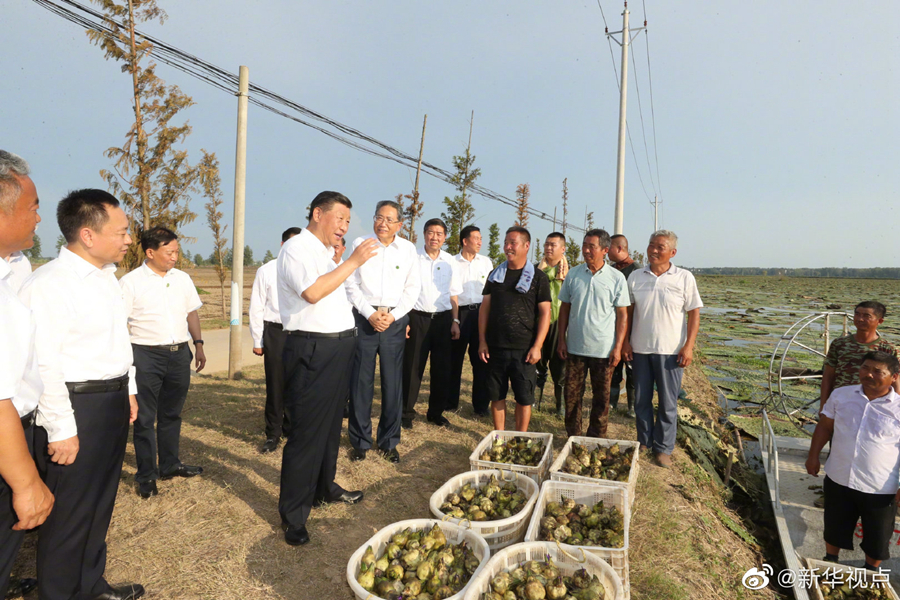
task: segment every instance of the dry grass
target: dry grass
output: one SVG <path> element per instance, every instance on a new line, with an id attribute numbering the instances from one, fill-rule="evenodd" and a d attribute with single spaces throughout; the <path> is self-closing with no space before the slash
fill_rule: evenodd
<path id="1" fill-rule="evenodd" d="M 346 488 L 366 491 L 365 502 L 355 506 L 333 506 L 313 511 L 309 524 L 312 543 L 299 549 L 284 545 L 277 508 L 281 451 L 262 456 L 256 451 L 263 438 L 264 379 L 260 368 L 247 370 L 247 378 L 237 382 L 210 376 L 195 378 L 184 414 L 182 461 L 205 466 L 205 473 L 196 479 L 159 482 L 160 496 L 144 502 L 134 493 L 134 449 L 129 445 L 110 534 L 107 578 L 113 583 L 137 581 L 146 585 L 148 598 L 185 599 L 291 599 L 352 598 L 344 578 L 350 554 L 379 528 L 403 519 L 430 517 L 428 502 L 431 494 L 451 476 L 468 469 L 468 456 L 480 439 L 492 429 L 486 419 L 476 419 L 467 403 L 458 414 L 448 414 L 453 428 L 439 429 L 417 421 L 414 430 L 403 432 L 400 463 L 394 466 L 372 455 L 363 463 L 351 463 L 347 456 L 348 443 L 345 434 L 338 464 L 338 482 Z M 631 530 L 631 569 L 634 600 L 672 598 L 714 599 L 741 596 L 740 575 L 762 561 L 717 519 L 713 506 L 722 508 L 722 502 L 679 450 L 676 454 L 677 468 L 669 472 L 644 463 Z M 566 438 L 560 418 L 535 411 L 531 430 L 553 432 L 558 452 Z M 29 535 L 15 571 L 21 576 L 34 576 L 34 534 Z M 619 414 L 611 415 L 610 437 L 634 439 L 634 424 Z M 692 398 L 708 390 L 694 392 L 695 382 L 706 382 L 694 369 L 684 384 Z M 468 398 L 469 381 L 464 381 L 464 398 Z M 427 379 L 422 398 L 427 395 Z"/>

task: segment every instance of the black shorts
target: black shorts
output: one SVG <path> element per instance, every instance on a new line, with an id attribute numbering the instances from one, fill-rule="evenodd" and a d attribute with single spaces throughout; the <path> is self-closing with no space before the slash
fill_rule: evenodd
<path id="1" fill-rule="evenodd" d="M 861 492 L 836 483 L 826 476 L 824 482 L 824 538 L 826 542 L 843 549 L 852 550 L 854 534 L 858 520 L 862 520 L 863 538 L 860 547 L 866 555 L 875 560 L 886 560 L 890 558 L 889 549 L 890 540 L 893 533 L 896 511 L 895 494 L 873 494 Z"/>
<path id="2" fill-rule="evenodd" d="M 511 383 L 516 403 L 523 406 L 531 406 L 534 402 L 534 393 L 537 378 L 536 365 L 526 363 L 527 350 L 491 349 L 487 367 L 487 380 L 486 384 L 487 398 L 491 401 L 504 400 Z"/>

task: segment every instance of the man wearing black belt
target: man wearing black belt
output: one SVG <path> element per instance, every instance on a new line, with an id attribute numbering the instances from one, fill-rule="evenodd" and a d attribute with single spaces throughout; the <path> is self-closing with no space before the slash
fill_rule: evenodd
<path id="1" fill-rule="evenodd" d="M 0 260 L 0 336 L 3 342 L 0 346 L 0 598 L 6 597 L 10 584 L 10 574 L 26 530 L 39 526 L 47 519 L 55 499 L 40 477 L 32 456 L 33 423 L 35 411 L 43 388 L 34 348 L 35 324 L 31 313 L 18 298 L 10 282 L 14 279 L 14 272 L 7 260 Z M 31 247 L 35 228 L 40 219 L 37 212 L 38 198 L 34 184 L 29 177 L 27 163 L 16 155 L 0 150 L 0 256 L 6 256 Z M 36 587 L 35 579 L 18 579 L 15 585 L 19 596 Z"/>
<path id="2" fill-rule="evenodd" d="M 196 372 L 200 372 L 206 363 L 198 311 L 202 304 L 190 276 L 175 267 L 179 254 L 179 244 L 176 234 L 165 227 L 158 226 L 142 232 L 141 245 L 146 257 L 142 266 L 123 276 L 119 282 L 124 295 L 135 365 L 139 408 L 138 417 L 134 424 L 134 444 L 137 467 L 136 480 L 140 497 L 146 499 L 158 494 L 156 479 L 166 480 L 176 477 L 193 477 L 203 472 L 202 467 L 182 464 L 179 457 L 181 415 L 190 384 L 191 352 L 188 341 L 193 340 L 196 354 Z"/>
<path id="3" fill-rule="evenodd" d="M 377 255 L 354 272 L 346 281 L 348 296 L 354 307 L 354 316 L 358 335 L 351 373 L 351 407 L 348 432 L 352 449 L 350 453 L 351 461 L 364 460 L 373 443 L 371 421 L 376 359 L 379 355 L 382 390 L 381 409 L 377 438 L 379 451 L 384 458 L 393 463 L 399 462 L 399 453 L 396 448 L 400 440 L 401 428 L 403 356 L 409 312 L 418 298 L 421 286 L 417 252 L 413 244 L 397 235 L 402 224 L 400 205 L 386 199 L 377 204 L 374 219 L 374 236 L 379 242 Z M 373 236 L 354 240 L 354 247 Z"/>
<path id="4" fill-rule="evenodd" d="M 286 432 L 289 424 L 286 420 L 283 403 L 284 375 L 282 356 L 286 336 L 283 329 L 279 312 L 277 278 L 277 260 L 272 260 L 262 266 L 257 270 L 251 292 L 249 311 L 249 326 L 255 355 L 264 357 L 264 367 L 266 383 L 265 426 L 266 440 L 260 449 L 260 453 L 268 453 L 276 450 L 281 440 L 282 432 Z M 302 231 L 299 227 L 292 227 L 282 232 L 282 244 Z"/>
<path id="5" fill-rule="evenodd" d="M 483 297 L 482 292 L 487 278 L 494 267 L 491 259 L 486 256 L 478 254 L 482 245 L 482 238 L 479 227 L 469 224 L 460 231 L 461 252 L 454 257 L 462 288 L 462 292 L 458 295 L 460 327 L 460 337 L 451 342 L 451 376 L 447 410 L 456 410 L 459 404 L 462 370 L 467 351 L 472 369 L 472 403 L 475 415 L 484 417 L 489 415 L 489 403 L 485 386 L 486 378 L 486 365 L 478 357 L 478 316 Z"/>
<path id="6" fill-rule="evenodd" d="M 460 334 L 457 297 L 463 291 L 453 257 L 441 249 L 446 238 L 447 226 L 440 218 L 433 218 L 426 222 L 424 228 L 424 247 L 418 254 L 421 284 L 419 296 L 410 314 L 408 338 L 405 343 L 403 369 L 403 393 L 404 403 L 402 427 L 411 429 L 416 413 L 415 408 L 424 371 L 430 355 L 430 390 L 426 418 L 428 422 L 441 427 L 449 426 L 450 422 L 442 414 L 447 405 L 449 393 L 451 358 L 450 348 L 451 340 L 458 339 Z"/>
<path id="7" fill-rule="evenodd" d="M 307 228 L 285 243 L 277 258 L 277 273 L 281 321 L 287 334 L 283 358 L 285 371 L 285 407 L 291 426 L 283 452 L 279 507 L 286 544 L 301 545 L 310 542 L 306 524 L 313 504 L 339 502 L 354 504 L 362 500 L 363 491 L 346 491 L 334 481 L 339 446 L 343 407 L 349 390 L 349 368 L 354 353 L 356 332 L 351 306 L 343 283 L 353 272 L 376 254 L 378 240 L 370 239 L 360 243 L 349 258 L 338 266 L 334 261 L 334 246 L 348 230 L 351 204 L 341 193 L 327 191 L 320 194 L 311 202 Z"/>
<path id="8" fill-rule="evenodd" d="M 145 589 L 136 583 L 112 588 L 103 577 L 106 564 L 106 537 L 113 511 L 129 430 L 138 413 L 132 354 L 122 291 L 115 277 L 115 263 L 123 258 L 131 242 L 128 219 L 117 200 L 105 191 L 88 189 L 71 192 L 58 204 L 57 217 L 59 227 L 67 242 L 57 258 L 39 269 L 24 283 L 19 297 L 34 312 L 36 327 L 35 345 L 44 390 L 37 409 L 35 439 L 38 468 L 56 500 L 55 508 L 40 530 L 37 553 L 38 580 L 41 600 L 69 600 L 76 597 L 100 600 L 129 600 L 141 597 Z"/>

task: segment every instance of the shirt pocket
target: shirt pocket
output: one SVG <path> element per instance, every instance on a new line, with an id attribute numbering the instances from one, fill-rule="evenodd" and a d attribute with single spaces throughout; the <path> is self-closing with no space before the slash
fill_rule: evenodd
<path id="1" fill-rule="evenodd" d="M 434 284 L 441 293 L 443 293 L 449 290 L 451 277 L 452 274 L 450 265 L 446 264 L 439 264 L 434 266 L 433 273 L 433 280 Z"/>
<path id="2" fill-rule="evenodd" d="M 873 440 L 881 444 L 895 444 L 900 442 L 900 421 L 892 417 L 879 414 L 871 414 L 868 420 L 868 429 Z"/>
<path id="3" fill-rule="evenodd" d="M 684 297 L 680 290 L 672 288 L 666 288 L 664 292 L 664 300 L 666 308 L 675 312 L 682 312 L 685 304 Z"/>

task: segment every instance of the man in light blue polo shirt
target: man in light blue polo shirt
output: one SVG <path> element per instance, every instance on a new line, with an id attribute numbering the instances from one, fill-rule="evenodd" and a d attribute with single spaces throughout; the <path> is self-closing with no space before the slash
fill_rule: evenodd
<path id="1" fill-rule="evenodd" d="M 566 377 L 565 396 L 566 404 L 565 423 L 568 436 L 582 435 L 582 404 L 587 373 L 590 372 L 593 394 L 591 413 L 586 435 L 590 437 L 605 437 L 607 432 L 611 373 L 619 362 L 627 328 L 627 308 L 630 304 L 626 281 L 620 272 L 604 262 L 611 243 L 609 234 L 601 229 L 592 229 L 585 234 L 582 249 L 585 263 L 570 269 L 559 293 L 561 303 L 558 321 L 559 332 L 558 353 L 566 362 Z"/>

